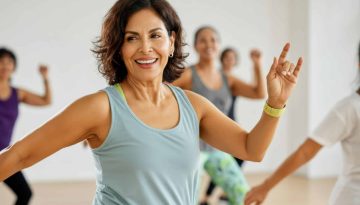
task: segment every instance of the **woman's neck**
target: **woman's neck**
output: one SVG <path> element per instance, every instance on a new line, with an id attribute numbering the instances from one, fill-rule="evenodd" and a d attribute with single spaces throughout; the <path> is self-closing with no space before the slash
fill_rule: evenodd
<path id="1" fill-rule="evenodd" d="M 215 63 L 215 61 L 214 60 L 210 60 L 200 59 L 200 60 L 197 65 L 200 69 L 207 70 L 214 70 L 216 68 Z"/>
<path id="2" fill-rule="evenodd" d="M 122 87 L 127 97 L 131 97 L 137 100 L 142 100 L 149 101 L 154 104 L 156 105 L 160 103 L 166 96 L 167 92 L 167 90 L 161 80 L 157 80 L 153 82 L 139 82 L 138 80 L 131 78 L 127 77 L 121 84 Z M 127 90 L 131 92 L 126 93 Z"/>
<path id="3" fill-rule="evenodd" d="M 230 74 L 231 72 L 231 68 L 228 68 L 223 66 L 222 69 L 225 74 Z"/>
<path id="4" fill-rule="evenodd" d="M 0 79 L 0 89 L 2 89 L 10 87 L 10 84 L 8 79 Z"/>

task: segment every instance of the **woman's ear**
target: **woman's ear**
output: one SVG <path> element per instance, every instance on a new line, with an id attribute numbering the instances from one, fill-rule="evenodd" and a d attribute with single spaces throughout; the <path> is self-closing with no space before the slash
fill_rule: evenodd
<path id="1" fill-rule="evenodd" d="M 175 50 L 175 44 L 176 34 L 173 30 L 170 35 L 170 50 L 172 54 Z"/>

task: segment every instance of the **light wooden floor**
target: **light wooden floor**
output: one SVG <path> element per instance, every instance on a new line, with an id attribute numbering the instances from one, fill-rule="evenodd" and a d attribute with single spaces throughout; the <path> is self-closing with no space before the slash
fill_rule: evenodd
<path id="1" fill-rule="evenodd" d="M 321 179 L 311 180 L 301 177 L 292 176 L 286 179 L 271 192 L 263 205 L 325 205 L 335 182 L 335 179 Z M 82 205 L 91 204 L 95 189 L 95 183 L 90 181 L 88 182 L 77 182 L 35 183 L 31 185 L 34 193 L 31 205 Z M 15 198 L 6 186 L 2 183 L 0 186 L 0 205 L 12 205 Z M 251 185 L 257 184 L 264 179 L 265 175 L 248 175 L 247 178 Z"/>

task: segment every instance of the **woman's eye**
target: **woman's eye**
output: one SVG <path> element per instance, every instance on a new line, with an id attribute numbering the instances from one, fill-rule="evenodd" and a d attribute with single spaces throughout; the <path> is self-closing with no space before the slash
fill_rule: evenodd
<path id="1" fill-rule="evenodd" d="M 153 34 L 152 33 L 151 38 L 160 38 L 162 36 L 158 34 Z"/>
<path id="2" fill-rule="evenodd" d="M 130 36 L 125 39 L 128 41 L 132 41 L 136 40 L 136 37 L 132 36 Z"/>

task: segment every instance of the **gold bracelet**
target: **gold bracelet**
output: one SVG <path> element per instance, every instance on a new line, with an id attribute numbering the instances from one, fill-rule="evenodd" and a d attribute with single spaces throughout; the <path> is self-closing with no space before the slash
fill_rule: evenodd
<path id="1" fill-rule="evenodd" d="M 263 111 L 268 115 L 272 117 L 278 118 L 279 117 L 284 113 L 286 105 L 284 105 L 284 107 L 279 109 L 271 107 L 272 106 L 268 105 L 267 101 L 264 106 Z"/>

